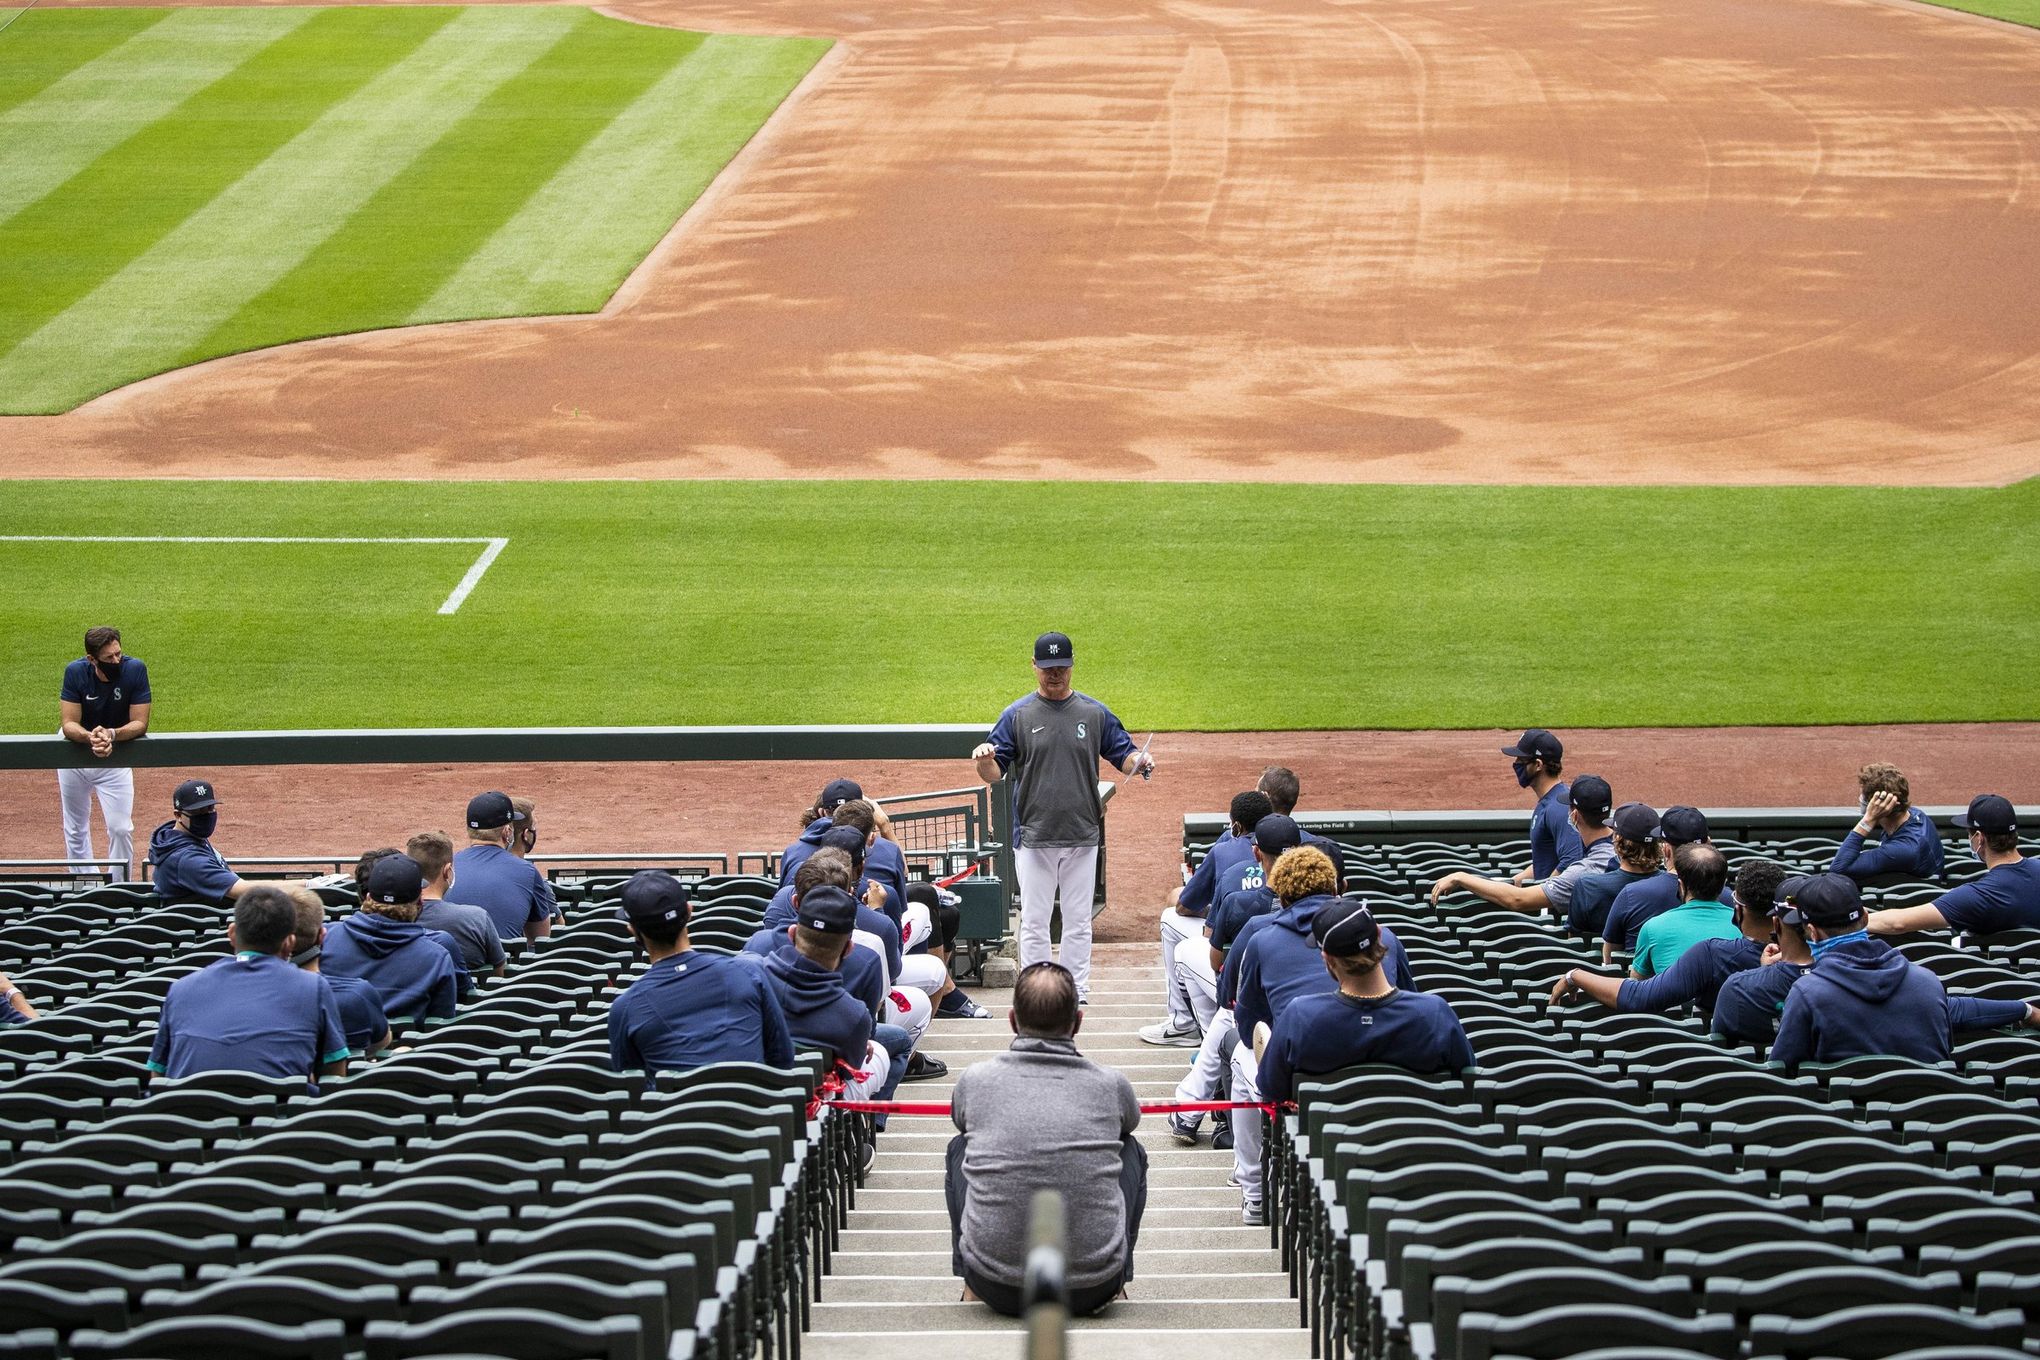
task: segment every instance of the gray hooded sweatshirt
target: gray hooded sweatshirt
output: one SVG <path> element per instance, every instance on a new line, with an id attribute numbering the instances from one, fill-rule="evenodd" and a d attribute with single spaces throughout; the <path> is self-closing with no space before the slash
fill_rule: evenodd
<path id="1" fill-rule="evenodd" d="M 967 1192 L 959 1248 L 969 1267 L 987 1280 L 1017 1286 L 1022 1280 L 1032 1196 L 1041 1188 L 1061 1191 L 1065 1207 L 1070 1285 L 1080 1289 L 1113 1280 L 1123 1267 L 1126 1251 L 1126 1213 L 1120 1186 L 1123 1137 L 1135 1131 L 1141 1116 L 1130 1080 L 1081 1056 L 1073 1040 L 1016 1037 L 1008 1052 L 962 1072 L 952 1096 L 952 1119 L 969 1138 L 962 1161 Z"/>

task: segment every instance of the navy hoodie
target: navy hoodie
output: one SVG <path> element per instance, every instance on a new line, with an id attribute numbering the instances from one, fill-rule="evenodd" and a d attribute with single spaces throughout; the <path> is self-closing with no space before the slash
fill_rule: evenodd
<path id="1" fill-rule="evenodd" d="M 900 927 L 890 913 L 873 910 L 864 901 L 863 894 L 871 880 L 867 878 L 860 880 L 852 896 L 856 903 L 855 929 L 871 932 L 883 943 L 888 977 L 897 978 L 903 959 Z M 768 905 L 761 921 L 762 928 L 781 931 L 796 922 L 793 887 L 790 883 L 780 889 Z"/>
<path id="2" fill-rule="evenodd" d="M 794 950 L 764 955 L 762 963 L 796 1047 L 820 1048 L 854 1069 L 862 1069 L 874 1022 L 866 1007 L 845 989 L 843 975 L 837 970 L 824 968 Z"/>
<path id="3" fill-rule="evenodd" d="M 1254 919 L 1227 957 L 1227 971 L 1234 973 L 1235 1014 L 1239 1032 L 1249 1043 L 1257 1023 L 1273 1024 L 1290 1002 L 1300 997 L 1338 991 L 1311 932 L 1317 912 L 1337 899 L 1330 895 L 1315 895 L 1300 900 L 1271 915 Z M 1382 926 L 1381 939 L 1389 947 L 1381 963 L 1395 987 L 1415 990 L 1404 952 L 1391 931 Z"/>
<path id="4" fill-rule="evenodd" d="M 173 820 L 161 824 L 152 835 L 150 843 L 150 860 L 153 866 L 153 882 L 158 895 L 169 901 L 199 901 L 223 906 L 230 900 L 226 894 L 240 880 L 208 841 L 191 835 Z"/>
<path id="5" fill-rule="evenodd" d="M 865 1005 L 876 1020 L 886 992 L 883 960 L 879 954 L 863 946 L 852 946 L 841 967 L 845 989 Z M 776 929 L 763 929 L 755 933 L 744 945 L 742 953 L 762 959 L 781 953 L 796 953 L 786 927 Z"/>
<path id="6" fill-rule="evenodd" d="M 457 945 L 443 935 L 412 922 L 403 922 L 362 910 L 329 927 L 321 956 L 321 971 L 335 976 L 360 978 L 377 988 L 386 1016 L 445 1018 L 454 1015 L 463 979 L 452 961 Z"/>
<path id="7" fill-rule="evenodd" d="M 880 883 L 887 891 L 886 913 L 897 924 L 903 914 L 905 902 L 906 872 L 903 852 L 897 844 L 881 836 L 867 847 L 864 868 L 865 879 Z M 822 839 L 834 826 L 829 818 L 821 818 L 811 824 L 782 854 L 780 881 L 783 889 L 790 888 L 797 870 L 821 845 Z"/>
<path id="8" fill-rule="evenodd" d="M 1793 1065 L 1808 1061 L 1827 1063 L 1865 1055 L 1889 1055 L 1925 1062 L 1946 1061 L 1951 1049 L 1951 1022 L 1945 988 L 1932 973 L 1914 965 L 1884 941 L 1866 938 L 1839 942 L 1817 958 L 1812 969 L 1791 988 L 1769 1058 L 1774 1064 Z"/>

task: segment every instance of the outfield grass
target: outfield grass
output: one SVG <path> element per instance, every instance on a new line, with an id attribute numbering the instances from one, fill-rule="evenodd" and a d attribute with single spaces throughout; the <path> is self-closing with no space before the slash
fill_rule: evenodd
<path id="1" fill-rule="evenodd" d="M 354 483 L 12 483 L 0 515 L 0 534 L 502 535 L 511 543 L 455 616 L 434 613 L 476 555 L 476 547 L 0 544 L 0 731 L 52 730 L 58 674 L 87 625 L 113 621 L 153 670 L 160 731 L 267 727 L 953 721 L 985 721 L 1029 686 L 1028 645 L 1040 629 L 1070 630 L 1081 657 L 1079 680 L 1137 728 L 1202 729 L 1792 723 L 2040 719 L 2040 479 L 2004 490 L 1589 489 L 909 483 L 394 484 Z M 82 510 L 120 506 L 118 522 Z"/>
<path id="2" fill-rule="evenodd" d="M 30 10 L 0 37 L 0 413 L 58 412 L 123 383 L 210 357 L 302 338 L 439 320 L 596 310 L 827 48 L 824 41 L 707 35 L 629 24 L 569 6 L 361 8 Z"/>
<path id="3" fill-rule="evenodd" d="M 2033 27 L 2040 27 L 2040 0 L 1928 0 L 1941 6 Z"/>

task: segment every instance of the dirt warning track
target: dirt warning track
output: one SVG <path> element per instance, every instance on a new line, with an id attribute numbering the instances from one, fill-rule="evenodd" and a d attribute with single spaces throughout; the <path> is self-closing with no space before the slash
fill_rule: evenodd
<path id="1" fill-rule="evenodd" d="M 845 42 L 600 317 L 441 326 L 320 341 L 220 361 L 144 382 L 62 417 L 0 419 L 0 475 L 920 476 L 1411 481 L 1999 483 L 2040 472 L 2040 32 L 1879 0 L 1093 0 L 1042 9 L 998 0 L 631 0 L 616 12 L 653 23 L 837 35 Z"/>

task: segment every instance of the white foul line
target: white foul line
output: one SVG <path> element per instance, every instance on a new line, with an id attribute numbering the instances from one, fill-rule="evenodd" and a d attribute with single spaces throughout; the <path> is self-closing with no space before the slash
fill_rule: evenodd
<path id="1" fill-rule="evenodd" d="M 91 535 L 0 535 L 0 542 L 38 542 L 207 544 L 226 543 L 280 544 L 426 545 L 479 544 L 486 546 L 437 611 L 441 615 L 452 615 L 458 610 L 508 543 L 507 537 L 322 537 L 274 536 L 113 536 Z"/>

